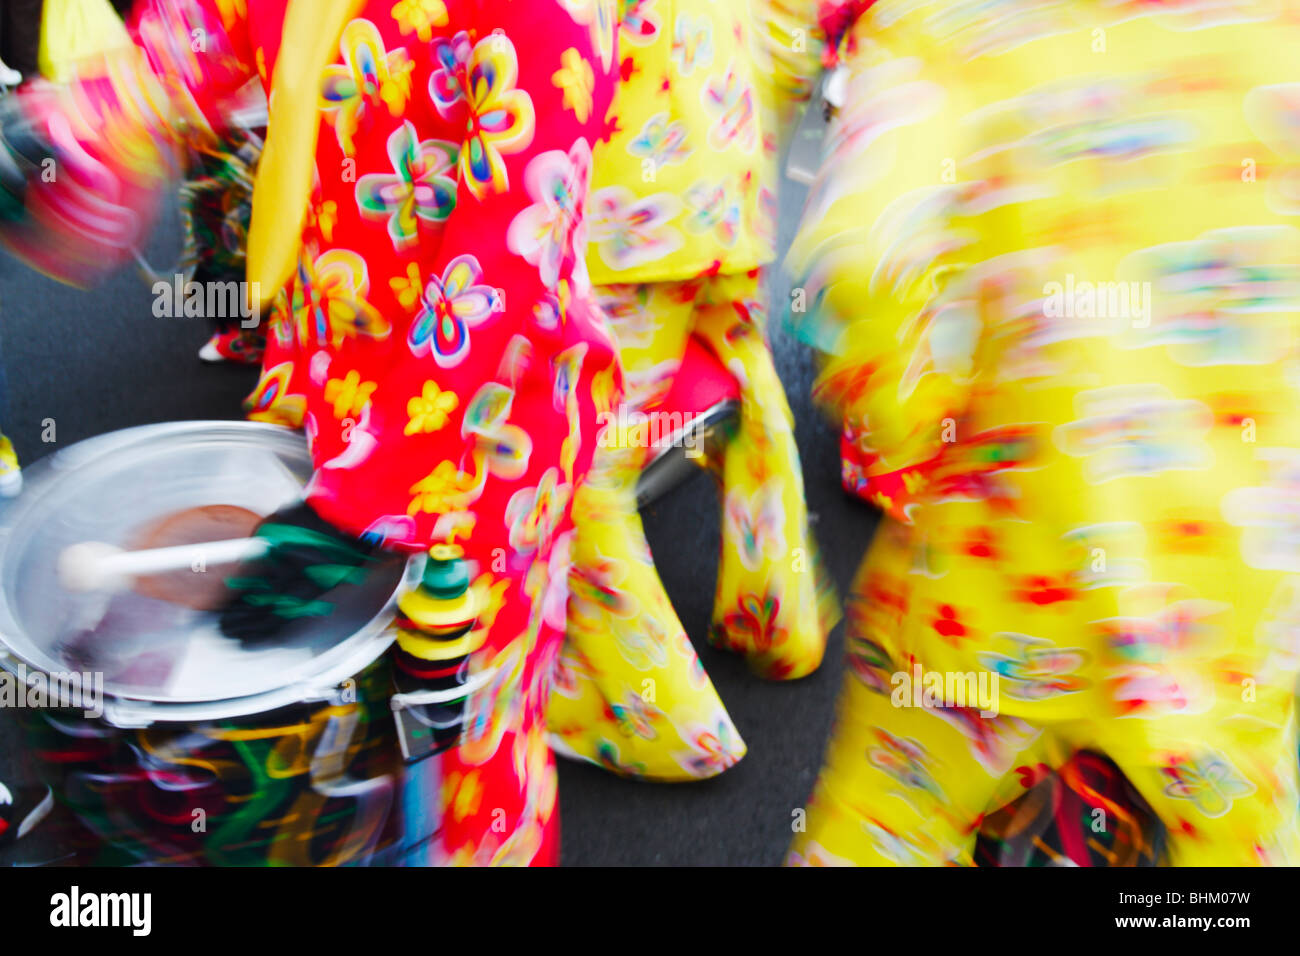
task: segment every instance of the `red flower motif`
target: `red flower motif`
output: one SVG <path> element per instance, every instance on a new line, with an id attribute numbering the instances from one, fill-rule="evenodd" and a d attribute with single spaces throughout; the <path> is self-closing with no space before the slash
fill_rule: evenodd
<path id="1" fill-rule="evenodd" d="M 945 604 L 938 607 L 938 615 L 932 623 L 932 628 L 952 646 L 958 646 L 958 639 L 969 637 L 968 630 L 959 619 L 958 612 L 950 605 Z"/>
<path id="2" fill-rule="evenodd" d="M 966 553 L 972 557 L 996 560 L 1002 556 L 1000 550 L 996 547 L 995 538 L 991 530 L 987 528 L 976 528 L 968 538 L 965 547 Z"/>
<path id="3" fill-rule="evenodd" d="M 1068 579 L 1063 577 L 1058 580 L 1042 575 L 1038 576 L 1029 576 L 1023 579 L 1023 586 L 1014 593 L 1017 600 L 1039 606 L 1044 606 L 1077 599 L 1079 594 L 1076 589 L 1068 585 Z"/>

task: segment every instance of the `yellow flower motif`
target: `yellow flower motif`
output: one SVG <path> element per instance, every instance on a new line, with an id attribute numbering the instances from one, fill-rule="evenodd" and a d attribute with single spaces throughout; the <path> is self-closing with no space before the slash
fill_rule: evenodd
<path id="1" fill-rule="evenodd" d="M 459 403 L 458 397 L 454 392 L 441 390 L 434 381 L 430 380 L 424 383 L 421 395 L 410 399 L 407 405 L 409 420 L 403 432 L 408 436 L 420 433 L 430 433 L 438 431 L 446 425 L 449 414 L 457 408 Z"/>
<path id="2" fill-rule="evenodd" d="M 327 383 L 324 392 L 325 400 L 333 403 L 333 412 L 336 418 L 342 419 L 350 415 L 359 415 L 371 398 L 377 387 L 376 382 L 362 382 L 359 373 L 354 370 L 348 372 L 344 379 L 330 379 Z"/>
<path id="3" fill-rule="evenodd" d="M 554 73 L 552 79 L 554 85 L 563 90 L 565 107 L 573 110 L 579 122 L 585 122 L 590 116 L 593 105 L 594 75 L 592 67 L 582 56 L 576 48 L 568 48 L 561 56 L 561 69 Z"/>
<path id="4" fill-rule="evenodd" d="M 312 224 L 318 227 L 323 238 L 327 241 L 333 241 L 334 227 L 338 220 L 338 209 L 337 202 L 333 200 L 325 200 L 311 215 Z"/>
<path id="5" fill-rule="evenodd" d="M 432 26 L 446 26 L 449 20 L 445 3 L 440 0 L 402 0 L 392 8 L 392 16 L 397 22 L 403 34 L 415 32 L 422 43 L 432 40 Z"/>
<path id="6" fill-rule="evenodd" d="M 421 512 L 432 514 L 459 511 L 474 500 L 476 484 L 474 477 L 460 470 L 449 460 L 444 460 L 426 477 L 411 487 L 410 491 L 414 496 L 407 510 L 408 515 L 413 516 Z"/>
<path id="7" fill-rule="evenodd" d="M 246 0 L 217 0 L 216 4 L 224 27 L 229 31 L 237 24 L 247 19 L 247 7 Z"/>
<path id="8" fill-rule="evenodd" d="M 389 284 L 402 307 L 408 310 L 414 308 L 421 295 L 423 287 L 417 263 L 409 263 L 406 272 L 406 277 L 397 277 L 389 280 Z"/>
<path id="9" fill-rule="evenodd" d="M 388 106 L 391 114 L 395 117 L 402 115 L 410 94 L 411 80 L 414 64 L 412 60 L 404 58 L 395 64 L 390 64 L 389 76 L 381 81 L 379 93 L 381 98 Z"/>
<path id="10" fill-rule="evenodd" d="M 453 771 L 444 783 L 443 796 L 443 803 L 452 809 L 453 818 L 458 821 L 477 812 L 485 789 L 480 778 L 480 773 L 477 769 L 463 775 L 457 771 Z"/>
<path id="11" fill-rule="evenodd" d="M 494 623 L 497 615 L 505 603 L 505 593 L 509 587 L 509 578 L 494 582 L 492 573 L 484 572 L 477 577 L 470 589 L 475 595 L 476 605 L 479 609 L 476 626 L 481 629 L 490 629 Z"/>

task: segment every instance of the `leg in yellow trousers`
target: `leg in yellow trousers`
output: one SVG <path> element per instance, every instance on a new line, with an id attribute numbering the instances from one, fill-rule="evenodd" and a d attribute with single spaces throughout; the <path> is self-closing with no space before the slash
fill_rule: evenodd
<path id="1" fill-rule="evenodd" d="M 820 663 L 825 643 L 824 607 L 819 605 L 815 556 L 807 534 L 801 477 L 788 408 L 763 337 L 759 272 L 676 283 L 604 287 L 600 292 L 621 352 L 631 405 L 651 412 L 671 387 L 690 333 L 697 332 L 740 381 L 743 407 L 740 424 L 717 465 L 724 503 L 723 550 L 714 613 L 714 641 L 745 654 L 763 676 L 790 678 L 806 675 Z M 586 486 L 578 492 L 574 507 L 575 542 L 567 639 L 547 717 L 555 747 L 564 754 L 585 758 L 627 775 L 662 780 L 686 780 L 718 774 L 743 756 L 744 745 L 702 668 L 656 573 L 635 503 L 635 485 L 646 451 L 626 439 L 603 442 Z"/>
<path id="2" fill-rule="evenodd" d="M 895 707 L 888 693 L 867 686 L 856 674 L 847 675 L 837 720 L 802 832 L 797 831 L 786 862 L 795 865 L 969 865 L 980 822 L 1014 791 L 1004 786 L 1007 776 L 1019 767 L 1061 766 L 1076 749 L 1093 749 L 1111 757 L 1152 807 L 1168 831 L 1169 863 L 1176 866 L 1296 865 L 1300 860 L 1296 823 L 1298 800 L 1292 706 L 1279 702 L 1266 719 L 1219 719 L 1213 715 L 1136 720 L 1050 722 L 1041 728 L 1005 714 L 990 718 L 949 708 Z"/>
<path id="3" fill-rule="evenodd" d="M 796 820 L 796 833 L 786 861 L 790 865 L 926 866 L 970 865 L 980 821 L 993 806 L 1002 781 L 1017 766 L 1036 764 L 1044 758 L 1041 734 L 1024 721 L 1009 717 L 980 718 L 977 712 L 953 709 L 893 706 L 889 690 L 869 687 L 853 672 L 846 674 L 838 706 L 837 717 L 820 774 L 803 821 Z"/>
<path id="4" fill-rule="evenodd" d="M 827 630 L 836 622 L 833 596 L 819 570 L 813 539 L 809 536 L 801 467 L 793 434 L 793 420 L 765 338 L 765 311 L 758 293 L 756 273 L 716 280 L 710 296 L 698 305 L 694 329 L 741 385 L 741 407 L 739 425 L 725 446 L 720 469 L 715 468 L 723 504 L 723 537 L 711 636 L 713 643 L 745 655 L 758 675 L 773 679 L 795 679 L 811 673 L 821 664 Z"/>

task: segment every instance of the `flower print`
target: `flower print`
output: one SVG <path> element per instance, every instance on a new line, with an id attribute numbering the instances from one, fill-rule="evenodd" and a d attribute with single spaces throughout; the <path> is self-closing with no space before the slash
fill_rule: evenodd
<path id="1" fill-rule="evenodd" d="M 703 15 L 696 19 L 685 13 L 679 13 L 675 23 L 671 55 L 682 76 L 690 76 L 697 67 L 703 69 L 711 65 L 713 61 L 712 23 L 708 17 Z"/>
<path id="2" fill-rule="evenodd" d="M 273 299 L 270 309 L 270 316 L 268 321 L 269 333 L 280 347 L 287 348 L 292 347 L 294 339 L 293 324 L 289 304 L 288 286 L 280 290 Z"/>
<path id="3" fill-rule="evenodd" d="M 701 94 L 704 106 L 712 120 L 708 140 L 710 147 L 719 151 L 725 150 L 734 142 L 745 152 L 752 152 L 757 142 L 757 129 L 753 89 L 741 79 L 733 64 L 722 77 L 713 76 L 705 86 Z"/>
<path id="4" fill-rule="evenodd" d="M 611 703 L 611 710 L 621 732 L 628 737 L 636 736 L 646 740 L 655 740 L 658 736 L 653 723 L 660 714 L 658 708 L 650 707 L 636 691 L 628 690 L 622 704 Z"/>
<path id="5" fill-rule="evenodd" d="M 456 165 L 458 153 L 455 144 L 439 140 L 418 141 L 415 127 L 407 120 L 388 138 L 387 151 L 395 174 L 368 174 L 360 177 L 354 190 L 359 210 L 364 217 L 372 219 L 387 219 L 389 235 L 396 250 L 401 251 L 413 245 L 418 237 L 418 222 L 439 223 L 445 221 L 455 206 L 457 187 L 454 177 L 447 175 Z"/>
<path id="6" fill-rule="evenodd" d="M 1001 632 L 993 638 L 1011 648 L 1011 653 L 979 652 L 978 659 L 981 666 L 997 673 L 1008 697 L 1020 700 L 1038 701 L 1080 692 L 1089 686 L 1089 681 L 1078 674 L 1087 663 L 1090 655 L 1082 649 L 1060 647 L 1046 639 L 1010 632 Z"/>
<path id="7" fill-rule="evenodd" d="M 535 111 L 528 92 L 514 87 L 518 77 L 518 63 L 514 44 L 504 36 L 494 35 L 478 41 L 470 54 L 464 87 L 468 109 L 466 140 L 460 154 L 461 179 L 475 198 L 482 200 L 491 193 L 504 193 L 510 188 L 503 155 L 523 151 L 532 141 L 535 128 Z"/>
<path id="8" fill-rule="evenodd" d="M 599 765 L 609 771 L 618 775 L 637 779 L 643 778 L 646 772 L 645 764 L 638 762 L 623 763 L 617 746 L 608 740 L 603 740 L 598 744 L 596 752 Z"/>
<path id="9" fill-rule="evenodd" d="M 586 198 L 592 170 L 592 155 L 588 142 L 580 137 L 566 154 L 555 149 L 537 155 L 529 163 L 525 173 L 525 187 L 533 202 L 512 220 L 507 233 L 507 245 L 510 250 L 538 268 L 543 284 L 549 289 L 556 289 L 564 260 L 572 253 L 574 272 L 585 271 L 585 218 Z"/>
<path id="10" fill-rule="evenodd" d="M 567 621 L 567 611 L 570 593 L 569 580 L 572 566 L 573 530 L 558 537 L 551 551 L 547 566 L 548 581 L 542 598 L 543 606 L 542 616 L 545 623 L 559 631 L 564 631 Z"/>
<path id="11" fill-rule="evenodd" d="M 414 65 L 402 49 L 389 53 L 377 28 L 367 19 L 352 20 L 345 28 L 340 40 L 340 49 L 344 64 L 326 66 L 321 83 L 320 107 L 334 125 L 340 148 L 349 156 L 354 153 L 354 137 L 368 106 L 379 101 L 386 103 L 392 116 L 401 116 L 409 97 L 410 77 Z"/>
<path id="12" fill-rule="evenodd" d="M 933 755 L 919 742 L 915 739 L 896 736 L 878 727 L 875 731 L 877 744 L 867 749 L 866 754 L 868 762 L 908 789 L 918 790 L 941 800 L 944 793 L 934 776 L 933 769 L 935 762 Z"/>
<path id="13" fill-rule="evenodd" d="M 593 106 L 594 72 L 591 66 L 582 56 L 576 48 L 568 48 L 561 56 L 561 68 L 552 74 L 552 83 L 563 92 L 563 101 L 565 108 L 572 110 L 579 122 L 585 123 L 591 115 Z"/>
<path id="14" fill-rule="evenodd" d="M 746 494 L 743 488 L 736 488 L 727 493 L 725 505 L 725 528 L 728 539 L 736 545 L 742 565 L 749 571 L 757 571 L 769 560 L 779 560 L 784 556 L 786 549 L 784 533 L 785 514 L 779 483 L 769 482 L 755 490 L 752 496 Z"/>
<path id="15" fill-rule="evenodd" d="M 1078 600 L 1080 596 L 1078 590 L 1073 586 L 1069 575 L 1063 575 L 1058 578 L 1046 575 L 1031 575 L 1020 578 L 1021 586 L 1013 592 L 1013 597 L 1018 601 L 1039 606 L 1048 606 L 1067 601 Z"/>
<path id="16" fill-rule="evenodd" d="M 247 16 L 246 0 L 217 0 L 217 8 L 223 24 L 229 29 L 234 24 L 243 21 Z"/>
<path id="17" fill-rule="evenodd" d="M 652 8 L 656 0 L 618 0 L 619 8 L 619 29 L 621 39 L 638 46 L 650 45 L 658 36 L 660 27 L 659 19 Z"/>
<path id="18" fill-rule="evenodd" d="M 1199 758 L 1172 758 L 1162 772 L 1172 780 L 1163 791 L 1167 796 L 1191 801 L 1204 816 L 1215 818 L 1225 815 L 1236 799 L 1249 796 L 1257 791 L 1254 784 L 1243 778 L 1229 760 L 1221 755 L 1211 752 Z"/>
<path id="19" fill-rule="evenodd" d="M 488 382 L 481 386 L 467 405 L 462 420 L 462 437 L 476 436 L 475 456 L 485 470 L 499 477 L 509 480 L 520 478 L 527 470 L 532 448 L 532 439 L 523 428 L 507 423 L 512 409 L 514 394 L 512 389 L 497 382 Z"/>
<path id="20" fill-rule="evenodd" d="M 413 496 L 407 511 L 407 515 L 414 516 L 420 513 L 438 514 L 462 510 L 477 499 L 481 484 L 475 476 L 462 472 L 451 460 L 443 460 L 427 476 L 411 486 L 410 491 Z"/>
<path id="21" fill-rule="evenodd" d="M 591 205 L 591 240 L 596 243 L 601 260 L 610 268 L 622 270 L 663 258 L 681 247 L 682 239 L 678 231 L 667 225 L 681 210 L 681 201 L 670 193 L 658 193 L 648 197 L 638 197 L 624 186 L 609 186 L 593 194 Z"/>
<path id="22" fill-rule="evenodd" d="M 350 417 L 344 418 L 341 424 L 340 437 L 345 446 L 343 451 L 320 465 L 321 469 L 355 469 L 371 457 L 380 444 L 379 437 L 372 426 L 371 417 L 372 406 L 369 399 L 374 383 L 358 383 L 355 394 L 350 395 L 353 402 L 351 414 L 359 414 L 360 421 L 355 421 Z M 350 380 L 353 373 L 349 373 L 348 379 L 343 381 L 342 387 L 345 393 L 352 390 L 353 384 Z M 326 387 L 327 396 L 335 380 L 331 380 Z M 336 414 L 340 396 L 336 394 Z"/>
<path id="23" fill-rule="evenodd" d="M 627 150 L 632 155 L 651 160 L 656 167 L 684 163 L 693 152 L 687 145 L 687 134 L 684 124 L 678 120 L 670 121 L 668 113 L 658 113 L 648 119 L 637 136 L 628 143 Z"/>
<path id="24" fill-rule="evenodd" d="M 400 305 L 405 309 L 412 310 L 421 297 L 423 287 L 418 263 L 408 263 L 405 275 L 391 278 L 388 283 Z"/>
<path id="25" fill-rule="evenodd" d="M 724 182 L 713 185 L 703 182 L 699 182 L 690 187 L 685 194 L 685 200 L 691 211 L 685 221 L 685 229 L 695 233 L 706 233 L 712 230 L 719 242 L 728 247 L 734 245 L 740 225 L 740 204 L 737 198 L 729 195 Z"/>
<path id="26" fill-rule="evenodd" d="M 936 612 L 937 616 L 932 620 L 932 627 L 944 641 L 954 646 L 960 646 L 960 640 L 971 638 L 968 629 L 962 621 L 958 610 L 948 604 L 942 604 L 937 607 Z"/>
<path id="27" fill-rule="evenodd" d="M 520 723 L 523 700 L 519 690 L 525 659 L 521 641 L 516 640 L 504 647 L 489 660 L 471 659 L 471 678 L 487 675 L 487 683 L 467 699 L 464 718 L 464 729 L 456 756 L 461 765 L 482 766 L 497 752 L 508 729 Z"/>
<path id="28" fill-rule="evenodd" d="M 431 433 L 442 429 L 448 422 L 450 413 L 458 407 L 459 401 L 458 396 L 453 391 L 442 391 L 434 381 L 430 380 L 424 383 L 421 395 L 411 398 L 406 405 L 409 419 L 403 433 L 408 436 L 421 433 Z"/>
<path id="29" fill-rule="evenodd" d="M 474 48 L 467 32 L 460 31 L 450 38 L 440 38 L 434 41 L 432 53 L 437 68 L 432 71 L 428 84 L 428 94 L 441 115 L 449 117 L 457 103 L 467 100 L 465 92 L 470 58 Z"/>
<path id="30" fill-rule="evenodd" d="M 470 589 L 475 596 L 475 606 L 478 610 L 476 621 L 476 628 L 489 629 L 494 625 L 497 616 L 506 603 L 505 595 L 511 585 L 509 579 L 495 580 L 491 572 L 483 572 L 476 577 Z"/>
<path id="31" fill-rule="evenodd" d="M 549 547 L 552 534 L 562 521 L 567 511 L 571 490 L 569 484 L 561 483 L 558 470 L 550 467 L 542 475 L 537 487 L 517 490 L 508 501 L 504 517 L 509 530 L 509 542 L 516 552 L 527 554 L 539 549 L 544 551 Z"/>
<path id="32" fill-rule="evenodd" d="M 619 654 L 630 666 L 641 671 L 664 668 L 667 664 L 669 648 L 668 629 L 658 617 L 646 609 L 633 620 L 615 619 L 608 622 L 605 626 L 612 635 Z"/>
<path id="33" fill-rule="evenodd" d="M 334 227 L 338 220 L 338 210 L 337 203 L 333 200 L 326 200 L 309 212 L 309 225 L 316 228 L 327 242 L 333 242 Z"/>
<path id="34" fill-rule="evenodd" d="M 428 43 L 432 38 L 432 26 L 446 26 L 449 21 L 447 8 L 443 0 L 401 0 L 392 7 L 391 14 L 404 35 L 415 33 L 421 42 Z"/>
<path id="35" fill-rule="evenodd" d="M 459 821 L 478 812 L 485 788 L 480 778 L 480 770 L 472 770 L 463 774 L 459 771 L 453 771 L 443 783 L 442 794 L 443 804 L 450 812 L 453 819 Z"/>
<path id="36" fill-rule="evenodd" d="M 499 309 L 500 297 L 494 288 L 481 284 L 482 270 L 474 255 L 464 254 L 451 259 L 441 276 L 431 276 L 421 297 L 423 309 L 411 326 L 408 335 L 408 344 L 413 354 L 423 356 L 431 352 L 439 367 L 448 368 L 458 365 L 470 351 L 469 329 L 478 326 L 495 310 Z"/>
<path id="37" fill-rule="evenodd" d="M 377 382 L 363 381 L 357 370 L 351 370 L 341 379 L 333 378 L 328 381 L 323 392 L 325 401 L 332 403 L 334 416 L 339 419 L 360 415 L 377 388 Z"/>
<path id="38" fill-rule="evenodd" d="M 760 599 L 756 594 L 741 594 L 736 610 L 726 614 L 720 627 L 714 624 L 715 636 L 723 646 L 748 653 L 762 654 L 785 643 L 789 632 L 777 623 L 780 612 L 780 601 L 775 595 L 769 594 Z"/>
<path id="39" fill-rule="evenodd" d="M 718 717 L 714 728 L 699 727 L 684 734 L 683 738 L 693 749 L 675 757 L 680 766 L 696 778 L 706 778 L 714 776 L 738 762 L 744 756 L 746 749 L 729 718 L 724 715 Z"/>
<path id="40" fill-rule="evenodd" d="M 600 57 L 604 72 L 608 72 L 613 61 L 615 30 L 618 24 L 615 8 L 615 0 L 557 0 L 576 24 L 589 26 L 592 46 Z"/>
<path id="41" fill-rule="evenodd" d="M 332 249 L 318 256 L 309 251 L 300 261 L 290 304 L 300 343 L 339 344 L 346 338 L 360 336 L 383 340 L 390 334 L 390 325 L 367 300 L 369 285 L 366 263 L 357 253 L 346 249 Z"/>
<path id="42" fill-rule="evenodd" d="M 601 291 L 601 303 L 605 316 L 607 326 L 617 342 L 620 349 L 644 349 L 651 346 L 659 326 L 658 317 L 650 307 L 649 296 L 649 286 L 645 284 L 624 284 L 603 287 Z"/>
<path id="43" fill-rule="evenodd" d="M 299 394 L 290 394 L 294 366 L 292 362 L 285 362 L 264 370 L 255 389 L 244 401 L 243 406 L 250 420 L 275 424 L 297 429 L 302 427 L 306 410 L 306 396 Z"/>

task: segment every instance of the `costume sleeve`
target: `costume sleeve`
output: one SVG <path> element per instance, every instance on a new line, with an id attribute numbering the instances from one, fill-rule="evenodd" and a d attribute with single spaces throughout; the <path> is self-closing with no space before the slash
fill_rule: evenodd
<path id="1" fill-rule="evenodd" d="M 7 210 L 0 236 L 11 251 L 41 271 L 73 284 L 89 284 L 123 263 L 149 233 L 178 163 L 178 149 L 187 137 L 207 137 L 222 126 L 223 107 L 256 72 L 234 4 L 225 4 L 224 20 L 215 0 L 143 0 L 136 8 L 127 27 L 136 45 L 80 63 L 68 83 L 30 83 L 4 102 L 0 165 Z"/>
<path id="2" fill-rule="evenodd" d="M 797 336 L 829 355 L 816 386 L 816 395 L 844 423 L 845 485 L 905 520 L 920 479 L 956 435 L 968 397 L 975 350 L 982 330 L 977 279 L 964 265 L 984 258 L 960 179 L 958 129 L 960 85 L 947 82 L 941 70 L 917 65 L 916 57 L 899 58 L 877 43 L 863 40 L 848 57 L 847 101 L 828 131 L 823 168 L 812 188 L 787 264 L 796 280 L 789 315 Z"/>

